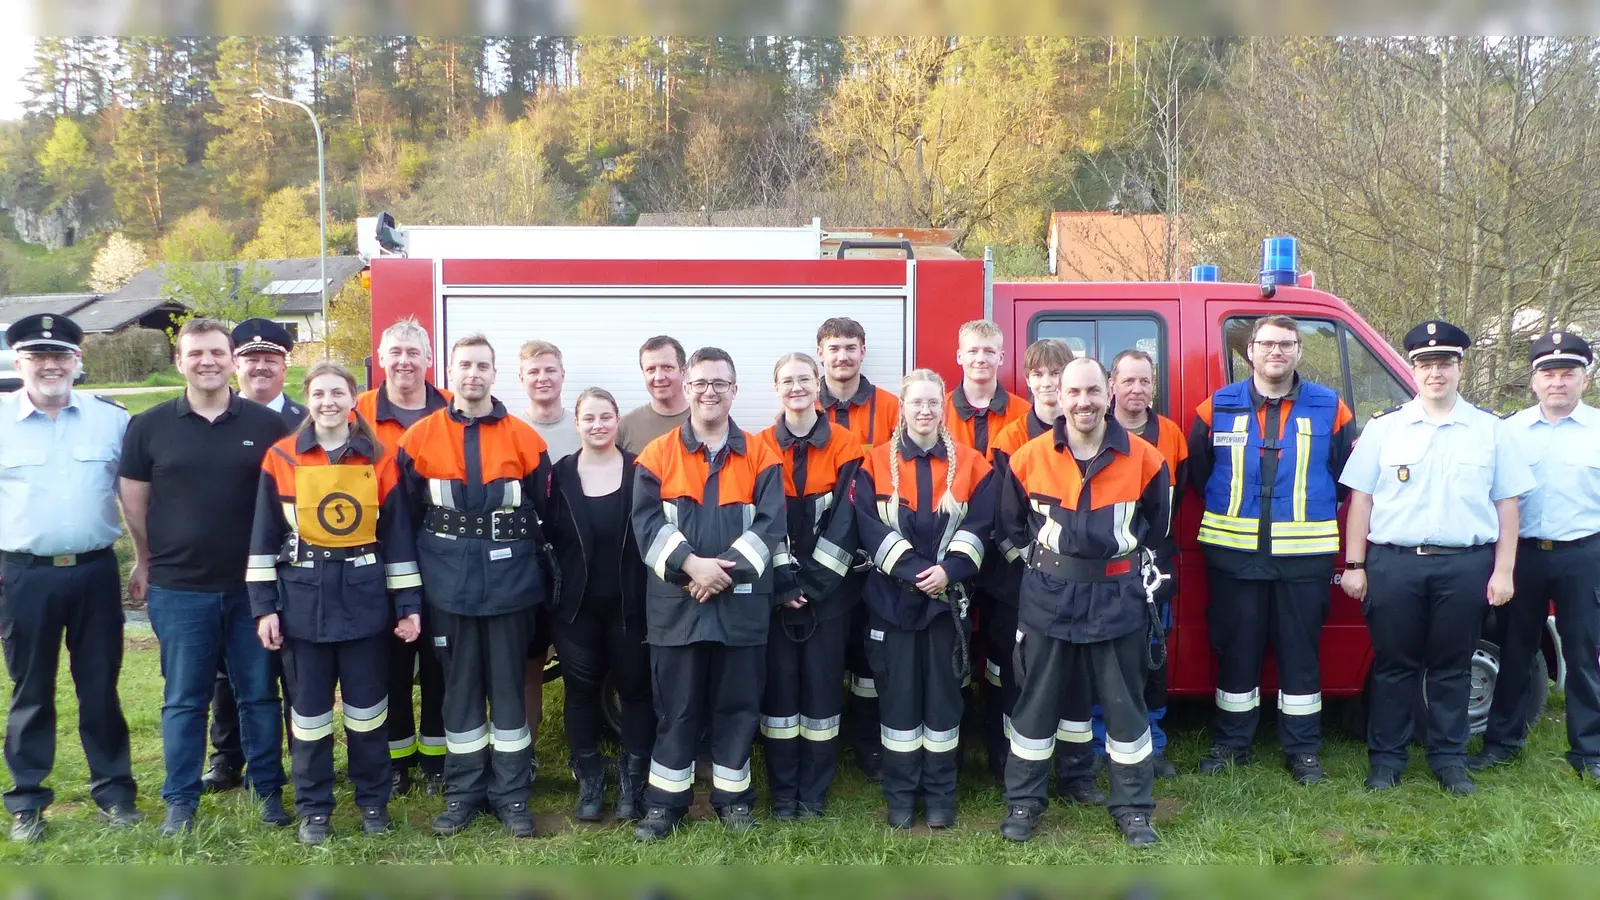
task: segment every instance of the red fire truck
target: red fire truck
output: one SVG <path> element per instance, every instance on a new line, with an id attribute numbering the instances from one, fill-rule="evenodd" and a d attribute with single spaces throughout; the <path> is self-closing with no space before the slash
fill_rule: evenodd
<path id="1" fill-rule="evenodd" d="M 1151 283 L 992 282 L 990 263 L 904 240 L 886 229 L 826 234 L 818 222 L 803 228 L 610 228 L 398 227 L 368 219 L 361 224 L 363 252 L 371 261 L 373 337 L 402 316 L 416 316 L 435 341 L 435 378 L 442 378 L 451 341 L 474 331 L 488 336 L 500 359 L 514 359 L 521 342 L 537 337 L 563 348 L 569 395 L 595 384 L 612 390 L 625 410 L 647 402 L 634 350 L 650 335 L 671 334 L 689 348 L 711 345 L 727 349 L 745 375 L 733 414 L 746 428 L 763 428 L 779 411 L 775 392 L 765 389 L 768 366 L 786 351 L 813 351 L 815 328 L 826 317 L 844 315 L 862 322 L 868 337 L 865 377 L 891 389 L 910 368 L 931 367 L 952 384 L 961 377 L 955 354 L 957 328 L 968 319 L 992 318 L 1006 334 L 1005 384 L 1025 394 L 1022 348 L 1041 337 L 1063 338 L 1073 349 L 1108 362 L 1120 350 L 1137 346 L 1157 360 L 1157 409 L 1187 429 L 1197 404 L 1218 388 L 1247 374 L 1245 347 L 1256 316 L 1290 314 L 1302 324 L 1303 376 L 1338 389 L 1360 422 L 1414 394 L 1408 365 L 1347 303 L 1315 287 L 1309 272 L 1268 293 L 1257 283 L 1185 282 Z M 1200 502 L 1190 491 L 1178 511 L 1180 587 L 1170 636 L 1171 690 L 1177 696 L 1210 698 L 1215 688 L 1215 665 L 1208 638 L 1206 577 L 1197 543 Z M 1328 697 L 1345 699 L 1343 720 L 1359 727 L 1372 651 L 1358 604 L 1331 585 L 1333 599 L 1322 642 L 1323 690 Z M 1498 669 L 1496 646 L 1485 640 L 1474 660 L 1471 715 L 1475 729 L 1482 730 Z M 515 409 L 522 400 L 515 365 L 500 365 L 495 392 Z M 1564 674 L 1544 661 L 1560 661 L 1551 627 L 1538 665 L 1559 684 Z M 1542 710 L 1548 679 L 1536 678 L 1540 691 L 1532 710 Z M 876 259 L 847 256 L 859 244 L 876 253 Z M 1270 665 L 1262 689 L 1276 689 Z M 884 244 L 900 249 L 883 259 Z"/>

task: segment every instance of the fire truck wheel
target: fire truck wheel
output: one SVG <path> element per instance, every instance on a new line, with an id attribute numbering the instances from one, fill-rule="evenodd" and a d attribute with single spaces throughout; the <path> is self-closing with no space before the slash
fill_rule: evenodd
<path id="1" fill-rule="evenodd" d="M 1498 646 L 1491 641 L 1481 640 L 1471 662 L 1468 716 L 1472 734 L 1480 734 L 1485 730 L 1500 667 Z M 1541 720 L 1551 687 L 1545 649 L 1537 651 L 1531 665 L 1530 682 L 1531 688 L 1526 709 L 1530 730 Z M 1365 741 L 1369 707 L 1370 679 L 1369 686 L 1358 696 L 1343 700 L 1338 707 L 1339 726 L 1352 737 Z M 1413 741 L 1419 743 L 1425 742 L 1427 700 L 1424 692 L 1420 691 L 1415 703 L 1416 714 Z"/>
<path id="2" fill-rule="evenodd" d="M 613 683 L 612 676 L 608 671 L 601 684 L 602 698 L 599 711 L 603 729 L 602 740 L 620 745 L 621 733 L 621 718 L 620 697 Z M 558 655 L 548 663 L 543 673 L 544 684 L 562 678 L 561 664 Z"/>

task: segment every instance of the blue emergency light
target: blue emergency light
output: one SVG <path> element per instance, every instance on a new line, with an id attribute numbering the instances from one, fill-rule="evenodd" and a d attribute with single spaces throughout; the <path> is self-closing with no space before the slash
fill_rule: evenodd
<path id="1" fill-rule="evenodd" d="M 1263 245 L 1263 260 L 1260 276 L 1261 286 L 1296 285 L 1298 276 L 1298 243 L 1295 237 L 1281 236 L 1264 239 Z"/>
<path id="2" fill-rule="evenodd" d="M 1199 264 L 1191 267 L 1191 282 L 1220 282 L 1220 277 L 1219 266 L 1211 264 Z"/>

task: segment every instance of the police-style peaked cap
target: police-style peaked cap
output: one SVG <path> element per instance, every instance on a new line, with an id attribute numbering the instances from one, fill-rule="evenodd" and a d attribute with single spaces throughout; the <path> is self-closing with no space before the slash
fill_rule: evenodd
<path id="1" fill-rule="evenodd" d="M 5 332 L 6 341 L 13 350 L 31 350 L 43 352 L 79 352 L 83 336 L 82 328 L 65 316 L 47 313 L 27 316 L 10 325 Z"/>
<path id="2" fill-rule="evenodd" d="M 1426 356 L 1437 355 L 1450 355 L 1462 358 L 1471 343 L 1469 335 L 1460 327 L 1441 320 L 1434 320 L 1421 323 L 1405 334 L 1404 347 L 1409 358 L 1414 361 Z"/>
<path id="3" fill-rule="evenodd" d="M 295 343 L 286 327 L 279 323 L 263 318 L 252 318 L 239 323 L 231 332 L 236 355 L 263 351 L 280 353 L 287 356 Z"/>
<path id="4" fill-rule="evenodd" d="M 1553 331 L 1537 339 L 1531 346 L 1529 360 L 1533 370 L 1566 367 L 1589 367 L 1594 361 L 1594 352 L 1588 342 L 1578 335 L 1564 331 Z"/>

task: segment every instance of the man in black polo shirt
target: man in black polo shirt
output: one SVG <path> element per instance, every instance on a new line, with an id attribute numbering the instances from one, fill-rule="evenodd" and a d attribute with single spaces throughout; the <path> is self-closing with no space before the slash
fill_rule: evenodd
<path id="1" fill-rule="evenodd" d="M 129 595 L 145 601 L 160 647 L 164 686 L 162 731 L 166 776 L 161 795 L 169 808 L 161 832 L 171 837 L 193 829 L 206 747 L 206 716 L 219 659 L 225 663 L 237 700 L 248 780 L 262 804 L 262 822 L 285 827 L 292 823 L 282 804 L 281 709 L 269 654 L 258 640 L 244 581 L 253 512 L 264 453 L 289 431 L 280 414 L 231 392 L 227 381 L 235 368 L 228 328 L 213 320 L 193 319 L 179 331 L 176 362 L 188 385 L 184 394 L 134 417 L 128 426 L 120 469 L 125 514 L 135 547 L 135 564 L 129 578 Z"/>

